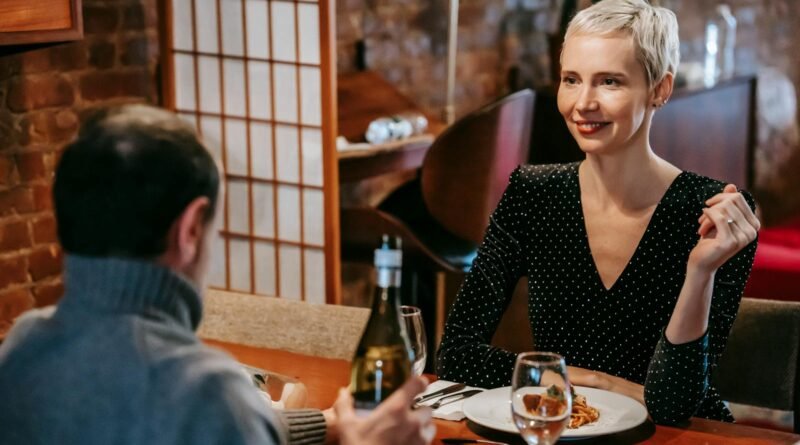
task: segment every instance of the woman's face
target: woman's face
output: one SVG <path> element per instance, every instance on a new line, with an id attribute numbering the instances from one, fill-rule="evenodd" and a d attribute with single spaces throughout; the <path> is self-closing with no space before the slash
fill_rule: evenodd
<path id="1" fill-rule="evenodd" d="M 618 33 L 606 36 L 574 35 L 564 42 L 560 85 L 558 91 L 558 107 L 571 133 L 584 152 L 595 154 L 610 153 L 641 144 L 647 145 L 647 135 L 652 98 L 644 69 L 635 58 L 633 39 L 627 35 Z"/>

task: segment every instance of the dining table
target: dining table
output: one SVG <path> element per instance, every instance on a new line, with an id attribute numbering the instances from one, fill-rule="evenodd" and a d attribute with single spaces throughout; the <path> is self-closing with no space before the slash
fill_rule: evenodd
<path id="1" fill-rule="evenodd" d="M 691 418 L 686 424 L 675 426 L 656 425 L 649 420 L 630 430 L 613 434 L 570 442 L 583 445 L 606 444 L 678 444 L 701 445 L 775 445 L 779 444 L 800 445 L 800 435 L 787 432 L 697 418 Z M 337 396 L 339 388 L 348 386 L 350 363 L 346 360 L 311 356 L 294 352 L 209 340 L 204 340 L 208 345 L 224 350 L 241 363 L 295 378 L 304 384 L 308 391 L 307 407 L 324 409 L 332 406 Z M 522 444 L 526 443 L 517 435 L 494 431 L 467 420 L 449 421 L 434 419 L 437 430 L 433 443 L 441 445 L 444 438 L 484 439 L 510 444 Z"/>

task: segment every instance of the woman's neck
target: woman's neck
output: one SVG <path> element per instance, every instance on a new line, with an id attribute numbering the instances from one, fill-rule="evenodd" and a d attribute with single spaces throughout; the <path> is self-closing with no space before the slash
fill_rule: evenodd
<path id="1" fill-rule="evenodd" d="M 680 173 L 679 169 L 655 155 L 648 146 L 639 150 L 622 150 L 609 154 L 587 154 L 587 158 L 580 166 L 579 175 L 583 197 L 593 200 L 602 207 L 612 206 L 625 210 L 641 210 L 656 205 L 674 179 Z"/>

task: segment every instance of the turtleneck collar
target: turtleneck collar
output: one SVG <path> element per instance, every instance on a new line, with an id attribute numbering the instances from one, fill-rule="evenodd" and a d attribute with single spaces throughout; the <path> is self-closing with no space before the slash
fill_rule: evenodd
<path id="1" fill-rule="evenodd" d="M 199 292 L 190 281 L 168 268 L 150 261 L 125 258 L 66 255 L 64 279 L 65 283 L 65 293 L 62 304 L 108 312 L 131 313 L 144 313 L 155 311 L 165 313 L 185 327 L 195 331 L 202 317 L 202 302 Z"/>

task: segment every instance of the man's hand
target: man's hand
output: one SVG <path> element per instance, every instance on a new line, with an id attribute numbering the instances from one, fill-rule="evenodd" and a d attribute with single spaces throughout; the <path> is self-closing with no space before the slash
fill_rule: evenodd
<path id="1" fill-rule="evenodd" d="M 352 398 L 346 389 L 340 389 L 339 396 L 332 409 L 333 413 L 326 411 L 325 415 L 329 422 L 328 439 L 334 440 L 338 436 L 341 444 L 348 445 L 423 445 L 431 442 L 435 434 L 435 426 L 432 422 L 432 411 L 428 408 L 411 409 L 414 397 L 425 389 L 427 382 L 424 378 L 413 377 L 366 417 L 358 417 L 354 411 Z"/>

